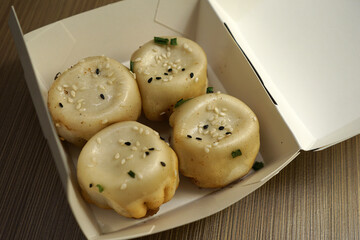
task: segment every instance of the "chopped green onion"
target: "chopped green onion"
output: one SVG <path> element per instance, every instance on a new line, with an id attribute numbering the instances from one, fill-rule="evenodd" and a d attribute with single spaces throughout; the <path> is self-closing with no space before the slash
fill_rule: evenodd
<path id="1" fill-rule="evenodd" d="M 158 44 L 167 45 L 169 41 L 169 39 L 165 38 L 158 37 L 154 37 L 154 42 Z"/>
<path id="2" fill-rule="evenodd" d="M 233 158 L 237 157 L 242 155 L 242 153 L 240 149 L 236 149 L 238 150 L 233 151 L 231 154 Z"/>
<path id="3" fill-rule="evenodd" d="M 170 45 L 177 45 L 177 38 L 172 38 L 170 41 Z"/>
<path id="4" fill-rule="evenodd" d="M 176 108 L 180 106 L 184 103 L 192 99 L 191 98 L 184 100 L 185 99 L 180 99 L 175 105 L 174 107 Z"/>
<path id="5" fill-rule="evenodd" d="M 133 72 L 134 62 L 130 61 L 130 71 Z"/>
<path id="6" fill-rule="evenodd" d="M 104 188 L 99 184 L 97 184 L 96 187 L 98 187 L 100 193 L 104 191 Z"/>
<path id="7" fill-rule="evenodd" d="M 256 161 L 252 167 L 255 171 L 256 171 L 264 167 L 264 166 L 263 162 L 258 162 Z"/>
<path id="8" fill-rule="evenodd" d="M 214 93 L 213 87 L 208 87 L 206 93 Z"/>
<path id="9" fill-rule="evenodd" d="M 133 178 L 135 178 L 135 174 L 131 169 L 128 173 L 129 176 Z"/>

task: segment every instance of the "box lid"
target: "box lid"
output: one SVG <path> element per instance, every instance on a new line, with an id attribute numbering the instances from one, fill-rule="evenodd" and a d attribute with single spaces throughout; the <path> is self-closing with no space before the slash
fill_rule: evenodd
<path id="1" fill-rule="evenodd" d="M 220 19 L 225 23 L 241 49 L 244 53 L 277 105 L 278 110 L 294 134 L 302 150 L 309 150 L 328 146 L 356 135 L 360 133 L 360 83 L 358 79 L 360 75 L 360 29 L 356 23 L 360 22 L 360 2 L 348 0 L 342 1 L 312 1 L 260 0 L 256 1 L 210 0 Z"/>

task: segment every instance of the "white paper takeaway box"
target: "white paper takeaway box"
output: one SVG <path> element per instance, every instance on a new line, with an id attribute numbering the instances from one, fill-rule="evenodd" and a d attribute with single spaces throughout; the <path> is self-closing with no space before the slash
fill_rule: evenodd
<path id="1" fill-rule="evenodd" d="M 360 29 L 355 27 L 360 20 L 360 3 L 348 1 L 336 2 L 323 1 L 313 2 L 308 0 L 295 3 L 284 1 L 199 1 L 130 0 L 109 5 L 59 21 L 23 35 L 14 10 L 10 15 L 9 23 L 24 70 L 26 80 L 45 136 L 49 144 L 73 213 L 85 235 L 91 239 L 131 238 L 166 230 L 208 216 L 234 203 L 259 187 L 276 174 L 299 154 L 300 149 L 306 150 L 321 149 L 360 133 L 360 118 L 359 99 L 360 81 L 356 80 L 360 73 L 358 65 L 360 61 Z M 193 39 L 203 47 L 208 57 L 209 68 L 208 75 L 210 83 L 217 90 L 224 91 L 242 100 L 252 108 L 259 118 L 261 130 L 261 148 L 257 160 L 265 162 L 265 167 L 222 189 L 214 190 L 200 190 L 183 178 L 174 199 L 164 205 L 155 216 L 140 220 L 126 219 L 109 210 L 100 209 L 84 202 L 77 187 L 75 166 L 79 150 L 59 141 L 46 106 L 47 92 L 56 73 L 65 69 L 84 57 L 103 54 L 124 63 L 128 62 L 133 51 L 156 35 L 182 35 Z M 158 124 L 151 124 L 165 136 L 169 134 L 168 129 L 160 128 Z"/>

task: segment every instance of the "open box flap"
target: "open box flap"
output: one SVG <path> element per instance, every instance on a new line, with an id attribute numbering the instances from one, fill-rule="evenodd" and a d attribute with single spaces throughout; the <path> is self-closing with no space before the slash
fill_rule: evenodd
<path id="1" fill-rule="evenodd" d="M 328 146 L 356 135 L 360 133 L 360 110 L 358 106 L 360 101 L 360 82 L 358 78 L 360 71 L 358 65 L 360 61 L 360 29 L 356 23 L 360 22 L 360 1 L 315 1 L 308 0 L 295 2 L 282 0 L 256 1 L 210 0 L 220 19 L 226 23 L 232 34 L 275 101 L 280 113 L 294 134 L 302 150 L 310 150 Z"/>

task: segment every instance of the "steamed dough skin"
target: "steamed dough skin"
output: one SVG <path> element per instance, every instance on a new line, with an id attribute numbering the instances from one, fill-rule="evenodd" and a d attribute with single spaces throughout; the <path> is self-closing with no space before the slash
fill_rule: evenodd
<path id="1" fill-rule="evenodd" d="M 81 151 L 78 161 L 77 170 L 78 181 L 84 198 L 89 202 L 103 208 L 112 208 L 119 214 L 126 217 L 137 218 L 145 217 L 156 213 L 161 205 L 171 199 L 175 193 L 179 183 L 178 164 L 176 155 L 166 142 L 160 139 L 159 134 L 150 128 L 144 125 L 134 121 L 127 121 L 114 124 L 100 131 L 89 140 Z"/>
<path id="2" fill-rule="evenodd" d="M 57 131 L 61 138 L 76 145 L 81 146 L 96 133 L 105 127 L 116 122 L 128 120 L 136 120 L 139 116 L 141 112 L 141 99 L 137 84 L 131 72 L 124 66 L 115 60 L 102 56 L 85 58 L 75 65 L 63 72 L 53 83 L 48 93 L 48 107 Z"/>
<path id="3" fill-rule="evenodd" d="M 173 107 L 178 100 L 192 98 L 204 94 L 207 87 L 207 60 L 206 55 L 201 47 L 196 43 L 188 39 L 180 37 L 163 37 L 169 40 L 173 38 L 177 38 L 177 45 L 172 45 L 168 44 L 164 45 L 158 44 L 152 40 L 143 45 L 136 51 L 132 55 L 131 60 L 133 63 L 133 70 L 136 75 L 136 79 L 141 93 L 143 109 L 145 116 L 150 120 L 158 121 L 168 119 Z"/>
<path id="4" fill-rule="evenodd" d="M 172 141 L 172 146 L 178 156 L 179 162 L 179 169 L 182 174 L 192 179 L 194 183 L 200 187 L 209 188 L 223 187 L 247 174 L 252 167 L 260 147 L 259 126 L 257 118 L 250 108 L 236 98 L 225 94 L 206 94 L 190 100 L 186 102 L 176 109 L 170 118 L 170 124 L 173 128 Z M 241 155 L 238 154 L 240 150 Z"/>

